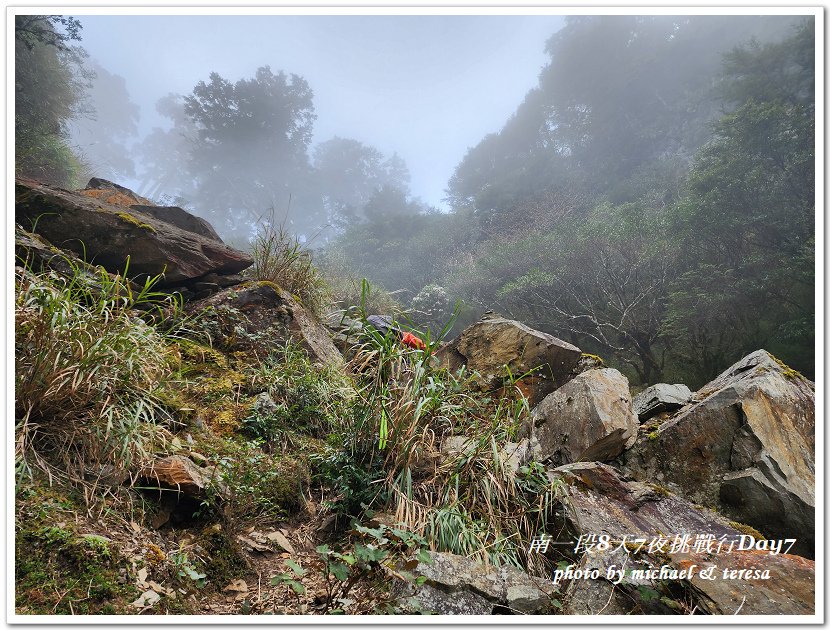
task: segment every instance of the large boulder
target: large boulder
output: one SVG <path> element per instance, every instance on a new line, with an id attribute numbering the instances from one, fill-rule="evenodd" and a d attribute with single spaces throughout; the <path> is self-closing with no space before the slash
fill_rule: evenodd
<path id="1" fill-rule="evenodd" d="M 167 223 L 188 231 L 222 242 L 222 240 L 212 226 L 205 219 L 196 216 L 178 206 L 160 206 L 147 199 L 136 194 L 132 190 L 102 178 L 92 178 L 84 189 L 77 192 L 82 195 L 100 199 L 109 204 L 123 206 L 147 214 Z"/>
<path id="2" fill-rule="evenodd" d="M 436 354 L 444 366 L 454 371 L 464 364 L 470 372 L 477 372 L 476 385 L 485 390 L 497 389 L 513 378 L 518 378 L 532 371 L 532 375 L 522 380 L 532 385 L 523 389 L 523 393 L 528 397 L 530 405 L 534 406 L 548 394 L 569 380 L 581 356 L 580 349 L 551 335 L 531 328 L 517 321 L 487 314 L 481 320 L 467 328 L 454 340 L 440 349 Z"/>
<path id="3" fill-rule="evenodd" d="M 343 357 L 334 345 L 327 330 L 314 315 L 305 308 L 288 292 L 268 281 L 253 281 L 222 290 L 205 299 L 192 302 L 186 306 L 186 311 L 194 316 L 211 339 L 211 343 L 229 352 L 244 351 L 257 353 L 262 357 L 266 356 L 275 348 L 290 340 L 303 348 L 312 360 L 320 364 L 341 367 L 343 363 Z"/>
<path id="4" fill-rule="evenodd" d="M 569 614 L 688 614 L 694 609 L 712 614 L 815 614 L 815 567 L 812 561 L 785 553 L 772 553 L 767 549 L 742 549 L 750 540 L 749 529 L 675 495 L 658 485 L 631 480 L 609 465 L 593 462 L 579 462 L 549 471 L 549 476 L 568 490 L 560 536 L 566 540 L 582 540 L 588 545 L 597 544 L 604 535 L 610 543 L 606 548 L 594 547 L 569 561 L 583 570 L 597 570 L 597 578 L 563 580 L 560 586 L 565 589 L 565 612 Z M 739 572 L 743 569 L 769 571 L 768 577 L 737 578 L 740 573 L 724 574 L 724 570 Z M 627 567 L 626 575 L 617 583 L 616 575 L 609 579 L 609 568 Z M 701 578 L 701 571 L 709 570 L 713 579 Z M 658 573 L 632 573 L 633 570 Z"/>
<path id="5" fill-rule="evenodd" d="M 114 273 L 123 273 L 129 256 L 129 273 L 130 277 L 163 276 L 158 286 L 176 286 L 199 278 L 209 273 L 232 274 L 249 267 L 253 261 L 248 255 L 233 249 L 216 239 L 185 229 L 124 204 L 131 199 L 120 189 L 108 195 L 106 189 L 93 189 L 85 194 L 72 192 L 19 178 L 16 183 L 16 221 L 41 235 L 54 245 L 85 258 L 87 262 L 98 264 Z M 103 193 L 99 196 L 88 194 L 97 190 Z M 107 199 L 118 202 L 108 204 Z"/>
<path id="6" fill-rule="evenodd" d="M 658 383 L 647 388 L 635 396 L 633 400 L 633 408 L 641 423 L 659 413 L 678 409 L 691 400 L 693 394 L 686 385 Z"/>
<path id="7" fill-rule="evenodd" d="M 747 523 L 771 538 L 799 538 L 794 551 L 812 557 L 814 550 L 815 526 L 815 385 L 762 349 L 742 359 L 696 393 L 692 402 L 650 434 L 642 437 L 623 459 L 625 467 L 638 478 L 655 480 L 671 486 L 694 502 L 717 508 L 737 521 Z"/>
<path id="8" fill-rule="evenodd" d="M 485 565 L 465 557 L 445 552 L 429 552 L 429 561 L 419 563 L 413 572 L 415 576 L 424 578 L 423 583 L 416 586 L 410 583 L 398 587 L 402 599 L 409 599 L 409 605 L 415 604 L 415 608 L 437 614 L 456 615 L 478 615 L 498 613 L 527 614 L 542 614 L 550 611 L 553 589 L 548 578 L 534 578 L 512 566 L 506 565 L 499 567 Z"/>
<path id="9" fill-rule="evenodd" d="M 539 459 L 558 465 L 579 461 L 610 461 L 635 442 L 639 425 L 633 413 L 627 379 L 615 369 L 601 368 L 583 372 L 549 395 L 532 411 L 522 428 L 522 435 L 535 437 L 538 442 Z"/>

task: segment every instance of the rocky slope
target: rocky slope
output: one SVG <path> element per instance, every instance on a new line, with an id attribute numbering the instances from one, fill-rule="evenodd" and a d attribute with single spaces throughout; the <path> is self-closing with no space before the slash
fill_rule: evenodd
<path id="1" fill-rule="evenodd" d="M 347 332 L 326 328 L 283 287 L 245 275 L 251 257 L 226 246 L 207 223 L 179 208 L 160 207 L 111 182 L 94 179 L 84 191 L 70 192 L 18 179 L 16 194 L 18 294 L 40 273 L 55 279 L 81 271 L 98 280 L 126 276 L 124 292 L 158 275 L 156 288 L 185 301 L 176 309 L 133 313 L 160 329 L 178 326 L 164 348 L 177 376 L 157 392 L 159 439 L 139 462 L 121 467 L 117 456 L 88 462 L 79 472 L 49 458 L 63 446 L 37 452 L 44 469 L 64 474 L 54 487 L 35 474 L 18 478 L 16 522 L 17 613 L 26 614 L 94 612 L 118 614 L 435 612 L 441 614 L 815 614 L 815 385 L 762 350 L 743 358 L 697 392 L 661 383 L 633 399 L 626 376 L 587 357 L 574 345 L 491 313 L 442 347 L 399 357 L 396 366 L 377 364 L 379 354 L 354 356 L 352 348 L 366 340 L 360 320 L 349 320 Z M 465 557 L 448 549 L 433 519 L 419 520 L 391 498 L 363 512 L 364 524 L 345 527 L 335 507 L 350 498 L 331 488 L 353 465 L 332 445 L 333 427 L 365 392 L 365 375 L 378 373 L 387 396 L 382 413 L 396 404 L 391 395 L 419 382 L 429 387 L 459 371 L 470 378 L 453 381 L 453 395 L 490 406 L 469 423 L 441 424 L 447 408 L 461 415 L 458 402 L 435 413 L 404 459 L 388 457 L 384 465 L 403 466 L 412 485 L 425 488 L 473 466 L 471 480 L 493 476 L 492 493 L 511 487 L 542 517 L 545 529 L 525 531 L 524 554 Z M 377 444 L 378 453 L 391 452 L 401 418 L 421 417 L 438 394 L 403 410 Z M 26 354 L 26 307 L 18 304 L 18 360 Z M 26 425 L 35 420 L 18 408 L 18 443 L 38 439 Z M 66 583 L 67 569 L 83 577 L 87 589 Z M 363 491 L 382 480 L 378 477 L 347 488 Z M 351 351 L 347 362 L 332 340 Z M 436 375 L 420 382 L 418 369 Z M 37 419 L 47 429 L 55 418 Z"/>

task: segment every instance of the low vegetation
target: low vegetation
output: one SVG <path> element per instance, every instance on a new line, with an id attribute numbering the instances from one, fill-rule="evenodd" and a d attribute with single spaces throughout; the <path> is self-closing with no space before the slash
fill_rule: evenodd
<path id="1" fill-rule="evenodd" d="M 506 562 L 545 575 L 544 556 L 527 554 L 524 542 L 549 521 L 560 497 L 540 467 L 512 467 L 503 452 L 529 408 L 519 389 L 503 399 L 471 395 L 466 370 L 453 373 L 439 367 L 432 353 L 452 322 L 434 336 L 425 333 L 426 350 L 408 350 L 392 334 L 382 335 L 367 323 L 372 289 L 364 280 L 358 302 L 342 312 L 362 327 L 345 370 L 313 364 L 304 350 L 290 342 L 270 346 L 268 354 L 233 350 L 210 317 L 187 316 L 173 299 L 153 289 L 154 278 L 137 288 L 121 276 L 68 261 L 68 272 L 16 270 L 16 414 L 18 610 L 22 612 L 97 613 L 133 611 L 132 600 L 144 605 L 135 572 L 141 568 L 183 586 L 182 599 L 164 604 L 177 613 L 193 609 L 187 593 L 208 593 L 245 574 L 250 564 L 237 539 L 252 528 L 334 519 L 329 540 L 317 548 L 318 577 L 326 585 L 325 610 L 335 613 L 352 590 L 371 587 L 381 594 L 389 587 L 382 577 L 388 570 L 405 581 L 411 576 L 397 565 L 428 549 L 454 552 L 497 564 Z M 157 536 L 143 544 L 138 569 L 123 558 L 124 540 L 103 538 L 96 532 L 127 530 L 132 536 L 153 526 L 165 508 L 137 484 L 138 471 L 152 459 L 176 453 L 209 463 L 205 496 L 174 521 L 199 533 L 195 544 Z M 310 578 L 299 566 L 276 575 L 274 586 L 287 585 L 295 595 Z M 55 504 L 67 514 L 97 515 L 80 529 L 46 514 Z M 442 452 L 441 444 L 451 436 L 467 440 L 460 452 Z M 49 484 L 69 498 L 40 504 Z M 391 599 L 380 598 L 378 610 L 397 611 Z M 266 269 L 261 260 L 275 251 L 257 250 L 258 270 Z M 81 575 L 84 586 L 67 579 L 67 570 Z"/>

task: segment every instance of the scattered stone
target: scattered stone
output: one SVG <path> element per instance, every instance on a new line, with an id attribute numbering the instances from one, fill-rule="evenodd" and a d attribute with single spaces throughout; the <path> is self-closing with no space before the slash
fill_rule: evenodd
<path id="1" fill-rule="evenodd" d="M 537 438 L 539 446 L 539 459 L 558 465 L 579 461 L 609 461 L 635 442 L 639 426 L 632 410 L 627 379 L 618 370 L 603 368 L 583 372 L 544 399 L 532 412 L 522 428 L 521 436 Z"/>
<path id="2" fill-rule="evenodd" d="M 237 579 L 232 581 L 222 589 L 224 592 L 239 593 L 248 593 L 248 586 L 244 579 Z"/>
<path id="3" fill-rule="evenodd" d="M 690 401 L 692 397 L 692 393 L 686 385 L 680 384 L 667 384 L 661 383 L 650 386 L 634 397 L 633 402 L 634 411 L 641 423 L 655 415 L 662 412 L 678 409 Z"/>

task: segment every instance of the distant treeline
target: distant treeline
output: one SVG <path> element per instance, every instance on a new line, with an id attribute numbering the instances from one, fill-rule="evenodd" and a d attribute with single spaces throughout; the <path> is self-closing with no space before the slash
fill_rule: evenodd
<path id="1" fill-rule="evenodd" d="M 422 323 L 440 327 L 456 299 L 465 304 L 459 326 L 490 307 L 597 352 L 641 383 L 675 379 L 698 385 L 750 351 L 763 347 L 811 377 L 814 369 L 814 19 L 780 16 L 607 16 L 573 17 L 546 44 L 550 59 L 539 80 L 501 130 L 469 150 L 447 185 L 451 214 L 441 213 L 412 197 L 406 163 L 355 140 L 337 137 L 310 149 L 315 115 L 312 87 L 300 76 L 262 66 L 252 78 L 232 82 L 212 72 L 187 95 L 170 94 L 156 105 L 171 125 L 137 139 L 138 108 L 130 102 L 125 82 L 71 44 L 81 38 L 81 23 L 61 15 L 16 17 L 16 173 L 63 186 L 78 186 L 89 175 L 138 180 L 146 197 L 188 207 L 212 222 L 223 235 L 244 243 L 261 221 L 284 222 L 298 235 L 316 238 L 323 264 L 367 278 L 401 295 L 424 313 Z"/>
<path id="2" fill-rule="evenodd" d="M 747 352 L 764 347 L 809 376 L 814 371 L 814 121 L 814 20 L 780 17 L 594 17 L 573 18 L 547 42 L 550 59 L 538 82 L 500 132 L 489 135 L 467 153 L 449 183 L 448 198 L 454 212 L 368 220 L 350 226 L 329 252 L 388 289 L 407 289 L 413 296 L 435 283 L 468 306 L 468 320 L 488 308 L 503 312 L 599 353 L 643 384 L 666 379 L 701 384 Z"/>

